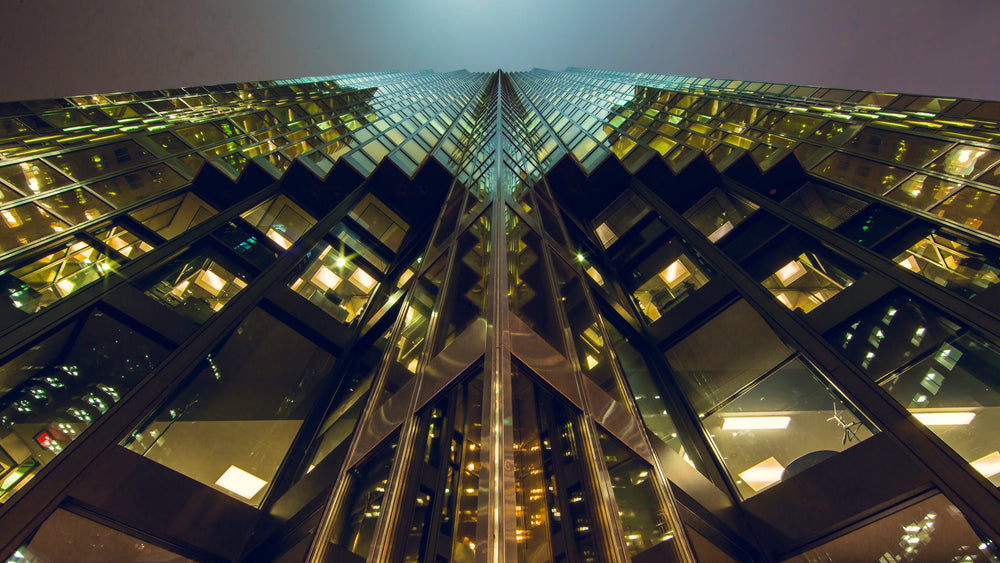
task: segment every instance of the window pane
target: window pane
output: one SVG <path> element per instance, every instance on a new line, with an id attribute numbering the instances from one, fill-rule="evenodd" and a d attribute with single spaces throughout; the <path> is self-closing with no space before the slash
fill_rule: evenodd
<path id="1" fill-rule="evenodd" d="M 874 194 L 881 195 L 887 192 L 910 173 L 906 170 L 850 155 L 842 153 L 835 153 L 813 168 L 812 173 L 832 179 Z"/>
<path id="2" fill-rule="evenodd" d="M 58 330 L 0 367 L 0 389 L 4 406 L 0 413 L 0 501 L 4 501 L 22 487 L 44 465 L 50 461 L 151 371 L 169 351 L 99 310 L 95 310 L 88 315 Z"/>
<path id="3" fill-rule="evenodd" d="M 633 293 L 646 319 L 653 323 L 669 310 L 706 284 L 712 275 L 712 271 L 696 252 L 692 250 L 678 237 L 674 237 L 649 249 L 650 255 L 633 270 L 633 276 L 640 285 Z"/>
<path id="4" fill-rule="evenodd" d="M 886 516 L 824 544 L 785 561 L 789 563 L 810 563 L 818 561 L 875 561 L 880 562 L 911 561 L 942 562 L 950 561 L 963 562 L 988 562 L 997 560 L 997 553 L 991 543 L 973 529 L 959 510 L 939 493 L 932 497 L 900 510 L 890 509 Z"/>
<path id="5" fill-rule="evenodd" d="M 287 249 L 311 227 L 316 223 L 314 219 L 284 195 L 279 195 L 242 214 L 241 216 L 281 247 Z"/>
<path id="6" fill-rule="evenodd" d="M 216 214 L 217 211 L 191 192 L 162 200 L 130 213 L 131 216 L 164 238 L 171 239 L 185 232 L 199 223 L 208 219 Z"/>
<path id="7" fill-rule="evenodd" d="M 55 166 L 79 181 L 84 181 L 99 176 L 119 171 L 152 161 L 156 158 L 133 141 L 125 141 L 89 149 L 81 150 L 54 156 L 48 158 Z"/>
<path id="8" fill-rule="evenodd" d="M 118 207 L 123 207 L 145 199 L 149 197 L 184 185 L 187 181 L 165 164 L 158 164 L 147 168 L 126 174 L 117 176 L 107 180 L 91 184 L 88 187 Z"/>
<path id="9" fill-rule="evenodd" d="M 113 208 L 102 201 L 85 189 L 78 188 L 60 194 L 38 200 L 38 204 L 57 216 L 72 224 L 80 223 L 92 220 L 113 210 Z"/>
<path id="10" fill-rule="evenodd" d="M 346 514 L 344 525 L 331 543 L 340 545 L 365 558 L 370 549 L 379 515 L 396 449 L 397 438 L 393 438 L 385 444 L 363 464 L 352 470 L 351 491 L 345 502 Z"/>
<path id="11" fill-rule="evenodd" d="M 797 357 L 777 369 L 745 391 L 704 418 L 702 422 L 711 437 L 740 493 L 746 498 L 796 474 L 871 436 L 877 430 L 824 380 L 815 374 Z"/>
<path id="12" fill-rule="evenodd" d="M 216 352 L 209 354 L 183 388 L 148 421 L 134 433 L 126 445 L 136 452 L 242 501 L 258 507 L 314 400 L 318 383 L 329 374 L 335 360 L 333 356 L 262 310 L 255 308 Z"/>
<path id="13" fill-rule="evenodd" d="M 21 246 L 55 233 L 63 231 L 66 227 L 66 223 L 55 217 L 34 204 L 30 203 L 21 206 L 0 210 L 0 251 L 12 250 Z"/>
<path id="14" fill-rule="evenodd" d="M 94 282 L 107 275 L 118 266 L 111 258 L 79 240 L 67 248 L 45 256 L 3 275 L 2 278 L 7 290 L 6 295 L 14 306 L 29 313 L 34 313 Z"/>
<path id="15" fill-rule="evenodd" d="M 808 182 L 781 202 L 785 207 L 828 228 L 833 229 L 852 217 L 864 207 L 866 203 L 830 188 L 814 182 Z"/>
<path id="16" fill-rule="evenodd" d="M 932 210 L 937 215 L 993 236 L 1000 236 L 1000 195 L 969 187 L 966 187 Z"/>
<path id="17" fill-rule="evenodd" d="M 381 278 L 378 272 L 370 272 L 353 258 L 355 254 L 352 249 L 341 245 L 339 249 L 326 242 L 322 242 L 309 252 L 306 259 L 299 267 L 300 271 L 290 285 L 292 289 L 342 323 L 351 324 L 362 314 L 370 296 Z"/>
<path id="18" fill-rule="evenodd" d="M 245 287 L 251 278 L 248 274 L 220 261 L 218 255 L 207 249 L 193 249 L 172 260 L 147 278 L 136 284 L 147 296 L 200 324 L 205 322 Z"/>
<path id="19" fill-rule="evenodd" d="M 32 195 L 68 185 L 70 180 L 40 160 L 36 160 L 8 166 L 0 167 L 0 179 L 4 180 L 25 195 Z"/>
<path id="20" fill-rule="evenodd" d="M 956 233 L 951 233 L 945 230 L 938 230 L 919 240 L 907 249 L 891 259 L 897 264 L 961 295 L 970 299 L 1000 282 L 1000 257 L 994 246 L 964 240 Z"/>
<path id="21" fill-rule="evenodd" d="M 715 188 L 693 206 L 683 216 L 713 243 L 717 243 L 737 225 L 756 210 L 758 206 Z"/>

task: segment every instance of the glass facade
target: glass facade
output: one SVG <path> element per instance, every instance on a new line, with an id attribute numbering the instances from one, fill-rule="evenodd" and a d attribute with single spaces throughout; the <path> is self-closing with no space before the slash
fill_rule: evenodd
<path id="1" fill-rule="evenodd" d="M 383 72 L 0 103 L 0 555 L 13 562 L 63 559 L 161 561 L 401 562 L 996 561 L 1000 532 L 1000 414 L 1000 250 L 1000 102 L 574 68 L 510 73 Z"/>

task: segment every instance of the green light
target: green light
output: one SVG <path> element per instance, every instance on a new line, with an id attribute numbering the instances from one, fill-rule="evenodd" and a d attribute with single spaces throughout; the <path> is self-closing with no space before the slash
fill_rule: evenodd
<path id="1" fill-rule="evenodd" d="M 585 260 L 585 256 L 581 253 L 577 253 L 576 256 L 576 260 L 579 262 L 584 262 Z"/>

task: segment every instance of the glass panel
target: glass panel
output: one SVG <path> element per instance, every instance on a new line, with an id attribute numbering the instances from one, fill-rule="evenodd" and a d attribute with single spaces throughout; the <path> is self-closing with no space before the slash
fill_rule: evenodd
<path id="1" fill-rule="evenodd" d="M 200 324 L 208 320 L 214 313 L 218 311 L 246 286 L 252 276 L 227 264 L 222 264 L 215 253 L 206 248 L 189 250 L 171 261 L 144 280 L 135 284 L 149 297 Z"/>
<path id="2" fill-rule="evenodd" d="M 169 351 L 99 310 L 94 310 L 88 315 L 58 330 L 0 367 L 0 390 L 4 407 L 0 412 L 0 501 L 4 501 L 25 485 L 41 467 L 50 461 L 151 371 Z"/>
<path id="3" fill-rule="evenodd" d="M 866 203 L 830 188 L 814 182 L 808 182 L 781 202 L 785 207 L 828 228 L 833 229 L 852 217 L 864 207 Z"/>
<path id="4" fill-rule="evenodd" d="M 733 195 L 725 192 L 718 188 L 715 188 L 695 204 L 683 216 L 713 243 L 717 243 L 737 225 L 743 221 L 756 210 L 757 206 Z"/>
<path id="5" fill-rule="evenodd" d="M 99 240 L 122 255 L 131 258 L 140 255 L 153 249 L 153 245 L 140 238 L 131 232 L 124 226 L 113 224 L 91 234 Z"/>
<path id="6" fill-rule="evenodd" d="M 948 196 L 961 186 L 956 182 L 927 176 L 922 174 L 916 174 L 907 180 L 897 188 L 886 194 L 887 198 L 918 209 L 924 209 Z"/>
<path id="7" fill-rule="evenodd" d="M 871 436 L 877 429 L 838 394 L 831 385 L 817 375 L 801 360 L 796 358 L 777 369 L 703 418 L 703 425 L 712 439 L 740 493 L 746 498 L 798 473 Z"/>
<path id="8" fill-rule="evenodd" d="M 649 248 L 649 255 L 640 265 L 633 270 L 633 281 L 641 285 L 632 293 L 648 322 L 654 322 L 669 310 L 699 289 L 709 281 L 712 271 L 699 255 L 689 248 L 680 237 L 674 237 L 664 243 Z"/>
<path id="9" fill-rule="evenodd" d="M 703 473 L 703 463 L 695 450 L 686 448 L 670 415 L 670 407 L 658 382 L 650 371 L 642 354 L 620 333 L 610 323 L 605 323 L 611 342 L 646 428 L 691 465 Z"/>
<path id="10" fill-rule="evenodd" d="M 35 160 L 7 166 L 0 167 L 0 178 L 19 190 L 22 194 L 33 195 L 68 185 L 70 180 L 40 160 Z"/>
<path id="11" fill-rule="evenodd" d="M 279 195 L 270 199 L 241 215 L 246 220 L 282 248 L 287 249 L 309 229 L 315 224 L 315 220 L 307 213 L 284 195 Z"/>
<path id="12" fill-rule="evenodd" d="M 113 210 L 113 208 L 99 199 L 90 192 L 80 188 L 72 190 L 38 200 L 37 203 L 52 213 L 72 224 L 80 223 L 92 220 Z"/>
<path id="13" fill-rule="evenodd" d="M 65 223 L 34 204 L 27 204 L 16 207 L 0 210 L 0 251 L 12 250 L 21 246 L 55 233 L 63 231 L 66 227 Z"/>
<path id="14" fill-rule="evenodd" d="M 814 167 L 812 172 L 821 176 L 832 179 L 874 194 L 881 195 L 887 192 L 909 174 L 907 170 L 875 162 L 843 153 L 834 153 Z"/>
<path id="15" fill-rule="evenodd" d="M 840 344 L 846 356 L 865 370 L 895 399 L 995 485 L 1000 485 L 1000 440 L 995 431 L 1000 423 L 1000 388 L 995 375 L 1000 367 L 1000 348 L 986 339 L 955 324 L 935 310 L 900 293 L 882 300 L 828 333 L 825 337 L 836 345 Z"/>
<path id="16" fill-rule="evenodd" d="M 384 496 L 396 448 L 396 438 L 392 438 L 390 442 L 384 445 L 364 463 L 351 471 L 351 491 L 344 505 L 347 509 L 345 513 L 345 522 L 339 534 L 335 535 L 332 543 L 343 546 L 361 557 L 366 557 L 370 549 Z"/>
<path id="17" fill-rule="evenodd" d="M 519 561 L 598 561 L 593 529 L 597 524 L 592 518 L 587 499 L 588 493 L 583 481 L 581 463 L 578 456 L 578 439 L 574 413 L 535 384 L 515 362 L 512 368 L 513 398 L 513 427 L 516 515 L 517 521 L 516 538 Z"/>
<path id="18" fill-rule="evenodd" d="M 351 218 L 394 252 L 397 252 L 409 227 L 407 223 L 403 220 L 387 206 L 372 194 L 367 194 L 358 205 L 353 208 L 349 214 Z"/>
<path id="19" fill-rule="evenodd" d="M 429 324 L 443 279 L 445 269 L 448 262 L 447 255 L 443 255 L 415 282 L 404 318 L 404 324 L 395 344 L 393 353 L 380 396 L 373 403 L 372 408 L 374 409 L 406 384 L 417 372 L 425 345 Z"/>
<path id="20" fill-rule="evenodd" d="M 666 357 L 681 386 L 696 412 L 700 415 L 712 410 L 787 358 L 791 352 L 778 338 L 756 311 L 743 300 L 739 300 L 703 325 L 666 352 Z M 720 346 L 724 346 L 728 353 L 718 354 Z"/>
<path id="21" fill-rule="evenodd" d="M 795 232 L 786 234 L 752 259 L 753 263 L 746 267 L 758 277 L 767 276 L 761 283 L 784 305 L 790 309 L 809 313 L 851 285 L 864 274 L 863 270 L 845 258 L 830 250 L 817 241 Z"/>
<path id="22" fill-rule="evenodd" d="M 653 482 L 653 469 L 616 440 L 600 430 L 599 437 L 604 459 L 613 489 L 615 501 L 624 531 L 627 547 L 632 556 L 674 537 L 674 531 L 666 517 L 666 509 L 661 505 L 660 496 Z"/>
<path id="23" fill-rule="evenodd" d="M 162 200 L 130 213 L 133 218 L 166 239 L 171 239 L 185 232 L 191 228 L 215 215 L 217 211 L 191 192 Z"/>
<path id="24" fill-rule="evenodd" d="M 994 236 L 1000 236 L 1000 195 L 969 187 L 966 187 L 932 210 L 937 215 Z"/>
<path id="25" fill-rule="evenodd" d="M 871 561 L 881 563 L 901 561 L 920 563 L 947 562 L 993 562 L 998 560 L 995 547 L 972 528 L 960 511 L 941 494 L 937 494 L 927 499 L 901 509 L 890 509 L 884 517 L 815 548 L 786 560 L 789 563 L 812 563 L 822 561 Z"/>
<path id="26" fill-rule="evenodd" d="M 254 309 L 216 352 L 208 355 L 182 389 L 149 420 L 134 432 L 125 445 L 142 455 L 239 500 L 258 507 L 314 400 L 317 386 L 329 373 L 335 361 L 334 357 L 261 309 Z"/>
<path id="27" fill-rule="evenodd" d="M 360 417 L 383 354 L 388 344 L 389 331 L 386 331 L 371 345 L 364 348 L 359 359 L 349 369 L 349 375 L 345 378 L 334 399 L 311 447 L 311 453 L 306 456 L 309 461 L 305 466 L 304 473 L 309 473 L 332 452 L 346 447 Z"/>
<path id="28" fill-rule="evenodd" d="M 366 270 L 366 268 L 356 263 L 352 249 L 342 245 L 339 251 L 326 242 L 321 242 L 308 253 L 305 260 L 298 266 L 299 272 L 289 286 L 298 293 L 342 323 L 351 324 L 362 314 L 374 289 L 380 280 L 380 274 Z"/>
<path id="29" fill-rule="evenodd" d="M 927 164 L 929 160 L 946 149 L 951 143 L 871 127 L 867 127 L 861 131 L 843 146 L 850 149 L 883 159 L 900 163 L 919 168 Z"/>
<path id="30" fill-rule="evenodd" d="M 118 207 L 123 207 L 155 195 L 184 185 L 187 181 L 164 163 L 89 185 L 88 188 L 100 195 Z"/>
<path id="31" fill-rule="evenodd" d="M 642 219 L 646 214 L 651 212 L 650 208 L 636 195 L 631 192 L 627 192 L 614 201 L 594 222 L 596 235 L 605 248 L 609 247 L 623 234 Z"/>
<path id="32" fill-rule="evenodd" d="M 28 542 L 13 553 L 6 563 L 34 563 L 62 561 L 74 561 L 80 563 L 98 563 L 106 561 L 127 561 L 137 563 L 195 563 L 194 560 L 172 553 L 147 541 L 123 533 L 62 509 L 56 509 L 29 538 Z"/>
<path id="33" fill-rule="evenodd" d="M 1000 160 L 1000 152 L 967 145 L 958 145 L 947 153 L 928 165 L 927 169 L 939 171 L 967 178 L 974 178 Z"/>
<path id="34" fill-rule="evenodd" d="M 265 243 L 259 233 L 240 224 L 230 222 L 215 230 L 211 235 L 225 246 L 241 256 L 259 270 L 265 269 L 277 259 L 278 254 L 272 247 Z"/>
<path id="35" fill-rule="evenodd" d="M 14 306 L 29 313 L 34 313 L 104 277 L 119 265 L 111 258 L 79 240 L 67 248 L 40 258 L 31 263 L 4 274 L 1 279 L 6 287 L 6 294 Z"/>
<path id="36" fill-rule="evenodd" d="M 969 242 L 945 230 L 938 230 L 926 236 L 892 259 L 897 264 L 961 295 L 970 299 L 983 292 L 995 284 L 1000 283 L 1000 256 L 995 248 L 981 243 Z"/>
<path id="37" fill-rule="evenodd" d="M 512 210 L 506 209 L 506 215 L 508 238 L 508 294 L 510 310 L 515 314 L 554 348 L 561 352 L 563 348 L 562 335 L 542 251 L 542 240 L 526 223 L 522 222 Z"/>
<path id="38" fill-rule="evenodd" d="M 611 355 L 606 352 L 607 347 L 602 330 L 588 302 L 582 281 L 568 265 L 554 257 L 559 296 L 568 320 L 570 332 L 573 336 L 573 342 L 580 368 L 584 374 L 623 406 L 625 401 L 611 365 Z"/>
<path id="39" fill-rule="evenodd" d="M 372 236 L 365 231 L 360 231 L 365 234 L 364 239 L 370 242 L 364 242 L 360 233 L 356 232 L 350 228 L 344 223 L 339 223 L 331 232 L 335 238 L 354 251 L 376 269 L 384 274 L 389 264 L 384 256 L 383 252 L 377 252 L 372 249 L 378 246 L 370 241 L 373 241 Z"/>
<path id="40" fill-rule="evenodd" d="M 449 284 L 448 298 L 443 301 L 440 317 L 440 334 L 435 352 L 442 350 L 476 320 L 484 315 L 486 308 L 486 290 L 490 239 L 489 235 L 488 212 L 484 212 L 459 238 L 457 244 L 457 258 L 453 267 Z"/>
<path id="41" fill-rule="evenodd" d="M 132 140 L 104 145 L 99 147 L 47 157 L 55 166 L 79 181 L 84 181 L 99 176 L 127 169 L 155 160 L 155 157 Z"/>

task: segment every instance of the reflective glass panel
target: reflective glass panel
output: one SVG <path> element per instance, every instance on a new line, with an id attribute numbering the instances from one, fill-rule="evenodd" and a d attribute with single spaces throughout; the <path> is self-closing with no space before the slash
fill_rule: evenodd
<path id="1" fill-rule="evenodd" d="M 234 296 L 245 288 L 252 276 L 230 264 L 220 261 L 220 257 L 213 251 L 205 248 L 189 250 L 180 256 L 172 260 L 147 278 L 136 284 L 151 298 L 200 324 L 204 322 L 231 300 Z"/>
<path id="2" fill-rule="evenodd" d="M 5 297 L 9 299 L 14 306 L 29 313 L 34 313 L 94 282 L 109 275 L 111 271 L 117 268 L 118 264 L 108 256 L 82 241 L 76 241 L 67 248 L 40 258 L 7 273 L 3 274 L 2 278 L 7 290 Z"/>
<path id="3" fill-rule="evenodd" d="M 365 557 L 370 549 L 379 515 L 396 449 L 396 438 L 392 438 L 389 443 L 385 444 L 365 462 L 351 471 L 350 493 L 346 502 L 345 522 L 338 534 L 331 540 L 334 544 L 343 546 L 358 555 Z"/>
<path id="4" fill-rule="evenodd" d="M 965 240 L 956 233 L 952 233 L 946 230 L 937 230 L 918 241 L 901 253 L 891 259 L 897 264 L 965 297 L 972 298 L 1000 282 L 1000 257 L 994 247 Z"/>
<path id="5" fill-rule="evenodd" d="M 756 210 L 757 206 L 740 198 L 719 189 L 715 188 L 690 208 L 683 216 L 713 243 L 717 243 L 737 225 L 743 221 Z"/>
<path id="6" fill-rule="evenodd" d="M 191 192 L 164 199 L 130 213 L 133 218 L 166 239 L 171 239 L 185 232 L 191 228 L 215 215 L 217 211 Z"/>
<path id="7" fill-rule="evenodd" d="M 315 391 L 320 381 L 328 375 L 335 361 L 333 356 L 263 310 L 255 308 L 220 347 L 206 357 L 179 392 L 150 419 L 133 433 L 126 445 L 134 451 L 243 502 L 259 506 L 315 398 Z"/>
<path id="8" fill-rule="evenodd" d="M 351 248 L 341 245 L 334 246 L 326 242 L 321 242 L 308 254 L 306 259 L 299 268 L 299 272 L 289 285 L 293 291 L 298 293 L 342 323 L 351 324 L 362 314 L 373 291 L 381 278 L 380 273 L 371 270 L 355 259 L 356 255 Z"/>
<path id="9" fill-rule="evenodd" d="M 282 248 L 287 249 L 311 227 L 315 224 L 315 220 L 307 213 L 284 195 L 278 195 L 242 214 L 241 216 Z"/>

